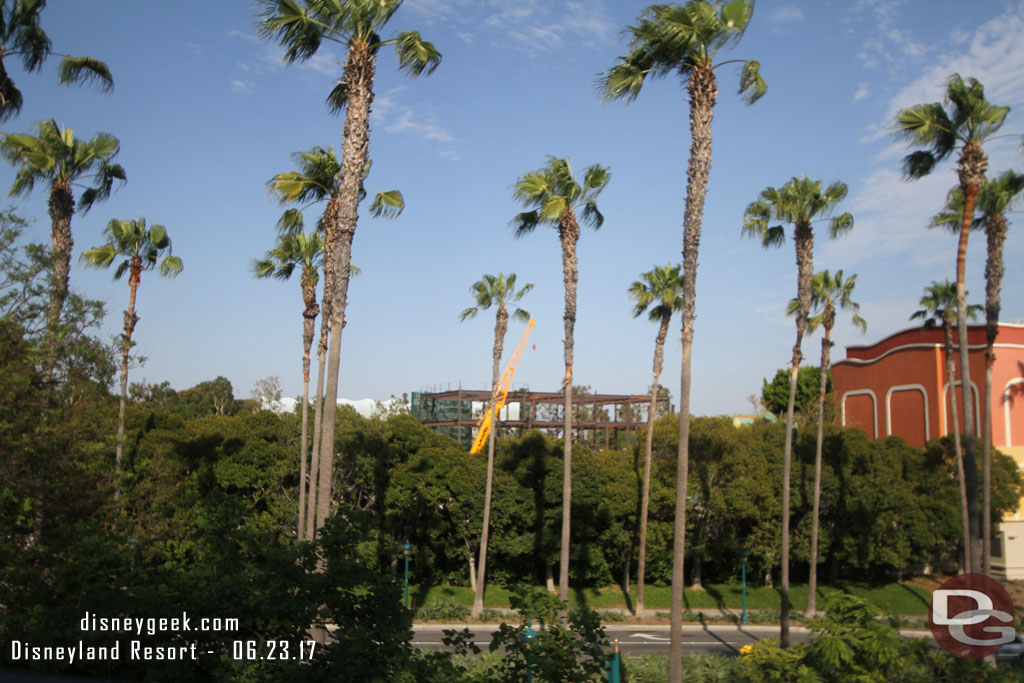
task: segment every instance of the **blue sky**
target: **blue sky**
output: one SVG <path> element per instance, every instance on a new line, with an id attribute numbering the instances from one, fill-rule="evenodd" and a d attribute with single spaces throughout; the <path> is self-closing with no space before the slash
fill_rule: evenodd
<path id="1" fill-rule="evenodd" d="M 382 399 L 432 386 L 483 388 L 489 380 L 493 324 L 489 313 L 462 324 L 457 314 L 471 303 L 468 287 L 484 273 L 513 272 L 536 287 L 521 303 L 539 321 L 514 382 L 539 390 L 557 390 L 562 376 L 562 281 L 558 238 L 550 228 L 516 241 L 508 223 L 519 210 L 510 193 L 518 176 L 541 166 L 547 155 L 568 156 L 578 169 L 596 162 L 611 168 L 612 180 L 598 201 L 606 222 L 599 232 L 585 228 L 581 239 L 575 381 L 609 393 L 643 393 L 650 384 L 655 325 L 633 317 L 626 289 L 643 271 L 680 259 L 689 133 L 685 91 L 674 77 L 649 82 L 636 102 L 600 104 L 594 78 L 627 50 L 622 32 L 648 3 L 616 1 L 407 0 L 388 26 L 393 32 L 417 29 L 444 54 L 434 75 L 412 79 L 398 72 L 390 49 L 379 56 L 371 141 L 370 191 L 399 188 L 408 209 L 395 221 L 360 219 L 352 256 L 364 273 L 351 284 L 342 358 L 341 396 Z M 1024 3 L 995 0 L 760 2 L 744 38 L 720 59 L 759 59 L 769 92 L 752 107 L 737 98 L 738 72 L 731 64 L 718 69 L 720 92 L 713 125 L 714 154 L 700 250 L 692 405 L 694 414 L 749 412 L 748 396 L 789 359 L 795 329 L 784 308 L 796 290 L 793 244 L 769 252 L 739 236 L 744 209 L 767 185 L 779 186 L 795 175 L 848 183 L 854 230 L 836 243 L 818 230 L 814 266 L 858 274 L 856 297 L 869 329 L 864 337 L 845 321 L 836 327 L 837 359 L 844 345 L 873 342 L 907 326 L 925 285 L 954 275 L 955 237 L 925 229 L 956 177 L 951 163 L 913 184 L 899 179 L 900 160 L 909 150 L 888 133 L 898 109 L 941 98 L 944 80 L 954 72 L 981 79 L 991 102 L 1014 107 L 1003 131 L 1024 134 Z M 74 218 L 73 288 L 109 303 L 105 334 L 117 334 L 128 285 L 77 263 L 79 252 L 102 242 L 101 231 L 110 218 L 143 217 L 166 226 L 186 269 L 176 281 L 144 275 L 138 302 L 137 351 L 150 359 L 130 380 L 168 381 L 179 390 L 223 374 L 245 398 L 258 378 L 277 375 L 287 396 L 301 394 L 301 302 L 298 282 L 256 281 L 249 264 L 273 244 L 279 208 L 265 191 L 268 178 L 293 167 L 289 154 L 318 145 L 340 147 L 342 120 L 328 115 L 322 101 L 340 75 L 341 48 L 328 44 L 307 64 L 285 66 L 279 48 L 255 37 L 257 6 L 249 0 L 150 2 L 50 2 L 42 19 L 56 51 L 98 57 L 109 64 L 116 82 L 113 94 L 56 85 L 56 57 L 40 73 L 24 75 L 10 59 L 6 64 L 24 94 L 25 108 L 2 129 L 22 133 L 49 116 L 87 138 L 102 130 L 118 136 L 129 181 L 107 201 Z M 1014 224 L 1007 243 L 1002 319 L 1024 319 L 1024 292 L 1016 267 L 1024 256 L 1024 230 Z M 49 242 L 46 194 L 42 185 L 29 197 L 10 200 L 22 214 L 35 219 L 31 238 Z M 984 238 L 972 237 L 966 276 L 972 301 L 983 298 Z M 662 380 L 677 401 L 681 352 L 678 323 L 673 323 Z M 1015 138 L 990 143 L 991 172 L 1024 166 Z M 808 362 L 817 362 L 820 345 L 816 334 L 803 344 Z M 513 323 L 506 342 L 507 358 L 523 328 Z M 8 188 L 15 171 L 4 164 L 0 184 Z"/>

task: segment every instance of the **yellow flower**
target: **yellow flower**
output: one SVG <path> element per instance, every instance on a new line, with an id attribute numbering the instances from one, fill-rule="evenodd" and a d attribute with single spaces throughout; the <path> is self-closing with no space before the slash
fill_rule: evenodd
<path id="1" fill-rule="evenodd" d="M 740 654 L 744 656 L 750 654 L 753 650 L 753 644 L 747 644 L 740 648 Z"/>

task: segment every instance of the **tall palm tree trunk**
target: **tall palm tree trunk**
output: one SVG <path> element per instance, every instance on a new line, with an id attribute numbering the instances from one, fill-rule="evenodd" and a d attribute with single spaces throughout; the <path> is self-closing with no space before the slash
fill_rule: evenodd
<path id="1" fill-rule="evenodd" d="M 52 183 L 48 204 L 48 212 L 51 218 L 51 239 L 53 277 L 48 308 L 48 327 L 45 344 L 47 353 L 46 365 L 45 369 L 47 380 L 52 382 L 56 364 L 56 356 L 61 312 L 69 291 L 70 262 L 73 245 L 71 225 L 75 204 L 69 180 L 57 180 Z"/>
<path id="2" fill-rule="evenodd" d="M 120 393 L 117 441 L 115 455 L 115 461 L 118 479 L 115 488 L 114 497 L 115 501 L 119 500 L 121 491 L 120 482 L 120 475 L 122 467 L 125 427 L 125 418 L 127 394 L 128 364 L 129 353 L 131 346 L 131 337 L 138 319 L 135 313 L 135 306 L 137 291 L 141 277 L 141 263 L 138 257 L 133 257 L 130 267 L 129 285 L 130 293 L 128 309 L 124 313 L 124 334 L 122 344 L 122 358 L 120 384 Z"/>
<path id="3" fill-rule="evenodd" d="M 488 454 L 482 529 L 472 612 L 472 617 L 477 617 L 483 612 L 487 555 L 489 536 L 489 522 L 492 498 L 495 443 L 498 416 L 496 408 L 497 393 L 499 378 L 500 360 L 503 348 L 503 341 L 507 327 L 508 314 L 503 304 L 499 304 L 496 316 L 495 334 L 493 352 L 492 381 L 492 395 L 489 409 L 491 413 L 490 429 L 488 437 Z"/>
<path id="4" fill-rule="evenodd" d="M 645 597 L 646 545 L 650 490 L 650 475 L 652 463 L 653 437 L 658 385 L 663 364 L 663 349 L 671 319 L 671 313 L 662 316 L 656 339 L 653 366 L 653 377 L 650 404 L 649 403 L 642 490 L 637 587 L 637 598 L 635 614 L 639 617 L 643 616 Z M 628 590 L 628 576 L 625 584 Z"/>
<path id="5" fill-rule="evenodd" d="M 945 344 L 945 356 L 949 385 L 951 412 L 953 427 L 955 460 L 957 471 L 961 501 L 963 545 L 963 562 L 962 573 L 970 573 L 972 570 L 970 566 L 970 557 L 967 550 L 970 536 L 969 513 L 967 491 L 964 473 L 964 463 L 962 453 L 962 445 L 955 385 L 955 353 L 953 347 L 952 326 L 947 322 L 944 326 Z"/>
<path id="6" fill-rule="evenodd" d="M 1001 284 L 1005 270 L 1003 259 L 1003 250 L 1008 226 L 1005 218 L 1001 213 L 990 216 L 986 224 L 987 248 L 986 275 L 986 367 L 983 426 L 983 499 L 982 503 L 983 515 L 983 571 L 988 576 L 992 576 L 990 563 L 992 530 L 991 509 L 991 449 L 992 445 L 991 422 L 991 407 L 993 370 L 995 359 L 994 344 L 998 334 L 998 322 L 1001 306 Z"/>
<path id="7" fill-rule="evenodd" d="M 310 353 L 315 330 L 315 322 L 319 312 L 315 299 L 315 282 L 309 281 L 309 273 L 303 272 L 303 296 L 305 303 L 305 308 L 303 314 L 303 359 L 302 363 L 303 377 L 303 393 L 301 417 L 300 466 L 299 495 L 297 530 L 297 539 L 303 540 L 305 532 L 305 526 L 307 479 L 308 409 L 309 387 Z"/>
<path id="8" fill-rule="evenodd" d="M 976 544 L 981 534 L 977 495 L 977 465 L 975 459 L 975 436 L 974 413 L 970 378 L 965 281 L 965 269 L 968 238 L 973 221 L 976 198 L 987 167 L 987 159 L 979 142 L 970 142 L 964 146 L 958 165 L 958 174 L 964 197 L 963 217 L 958 245 L 956 267 L 957 322 L 964 414 L 964 472 L 971 534 L 968 545 L 968 566 L 972 572 L 980 567 L 978 555 L 980 551 Z"/>
<path id="9" fill-rule="evenodd" d="M 368 157 L 369 143 L 369 118 L 373 97 L 372 89 L 375 67 L 375 56 L 367 42 L 355 42 L 350 45 L 344 72 L 348 95 L 342 145 L 343 154 L 337 218 L 339 229 L 338 249 L 335 255 L 335 285 L 330 322 L 330 342 L 321 432 L 319 488 L 316 527 L 321 528 L 330 513 L 335 423 L 339 382 L 340 354 L 350 272 L 352 242 L 356 228 L 362 178 Z"/>
<path id="10" fill-rule="evenodd" d="M 676 496 L 671 597 L 670 652 L 670 682 L 677 683 L 682 680 L 682 626 L 687 493 L 688 483 L 690 415 L 691 357 L 694 329 L 696 280 L 701 226 L 712 155 L 712 141 L 711 126 L 717 93 L 716 79 L 710 66 L 698 65 L 690 74 L 687 87 L 690 103 L 690 122 L 691 142 L 687 176 L 687 190 L 684 214 L 684 232 L 682 252 L 683 274 L 682 353 Z"/>
<path id="11" fill-rule="evenodd" d="M 830 351 L 832 344 L 830 340 L 831 324 L 826 323 L 824 336 L 822 340 L 818 414 L 815 461 L 815 477 L 814 486 L 808 593 L 806 609 L 806 615 L 813 618 L 816 608 L 817 572 L 821 484 L 824 418 L 828 370 L 830 363 Z M 826 318 L 830 315 L 826 309 Z M 827 306 L 832 306 L 830 301 Z"/>
<path id="12" fill-rule="evenodd" d="M 337 193 L 330 196 L 321 220 L 321 224 L 324 234 L 324 255 L 323 259 L 324 287 L 320 319 L 321 331 L 318 353 L 318 367 L 317 384 L 314 411 L 313 434 L 310 459 L 309 492 L 307 501 L 305 538 L 311 542 L 315 535 L 316 524 L 317 496 L 320 468 L 321 436 L 326 364 L 329 345 L 329 331 L 332 312 L 332 303 L 335 291 L 335 256 L 337 237 L 337 221 L 339 197 Z"/>
<path id="13" fill-rule="evenodd" d="M 308 486 L 309 492 L 306 501 L 306 506 L 304 540 L 312 541 L 315 535 L 316 509 L 320 464 L 320 439 L 326 362 L 328 347 L 328 341 L 327 328 L 329 317 L 327 302 L 325 298 L 321 319 L 321 339 L 318 349 L 318 369 L 316 393 L 314 407 L 313 430 L 310 460 L 309 482 Z"/>
<path id="14" fill-rule="evenodd" d="M 797 332 L 791 360 L 789 398 L 787 412 L 783 459 L 782 491 L 781 558 L 781 573 L 780 646 L 787 649 L 790 644 L 789 622 L 791 606 L 789 601 L 790 577 L 790 527 L 791 467 L 795 401 L 799 370 L 802 359 L 802 339 L 806 329 L 811 296 L 811 283 L 813 275 L 813 231 L 808 221 L 795 224 L 794 235 L 798 273 L 798 283 L 797 292 L 798 306 L 796 320 Z"/>
<path id="15" fill-rule="evenodd" d="M 567 206 L 558 230 L 562 248 L 563 276 L 565 295 L 564 328 L 565 333 L 564 348 L 565 375 L 564 380 L 564 447 L 561 542 L 559 572 L 559 598 L 563 601 L 568 601 L 571 516 L 571 503 L 572 481 L 571 477 L 572 455 L 572 407 L 574 332 L 578 275 L 578 264 L 576 248 L 579 237 L 579 228 L 572 206 Z"/>

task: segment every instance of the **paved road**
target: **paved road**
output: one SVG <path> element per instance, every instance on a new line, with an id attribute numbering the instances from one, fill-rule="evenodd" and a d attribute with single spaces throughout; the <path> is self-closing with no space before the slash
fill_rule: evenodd
<path id="1" fill-rule="evenodd" d="M 692 653 L 705 652 L 732 656 L 738 654 L 740 648 L 764 638 L 778 638 L 778 626 L 757 626 L 711 625 L 707 626 L 693 625 L 684 627 L 683 647 L 685 652 Z M 610 640 L 619 639 L 620 651 L 636 658 L 649 654 L 669 654 L 669 625 L 648 625 L 644 626 L 613 624 L 604 626 Z M 442 638 L 444 629 L 462 630 L 466 624 L 441 625 L 437 624 L 414 625 L 413 645 L 420 648 L 437 649 L 443 648 Z M 469 629 L 475 634 L 475 642 L 483 651 L 488 648 L 496 629 L 490 625 L 480 625 Z M 810 642 L 810 636 L 805 628 L 791 628 L 791 641 L 795 643 Z"/>

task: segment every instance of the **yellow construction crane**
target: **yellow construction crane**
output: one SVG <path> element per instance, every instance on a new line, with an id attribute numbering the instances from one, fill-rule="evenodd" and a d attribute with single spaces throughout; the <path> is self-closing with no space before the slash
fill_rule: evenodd
<path id="1" fill-rule="evenodd" d="M 486 412 L 477 424 L 478 432 L 470 451 L 471 454 L 479 453 L 483 448 L 487 440 L 488 434 L 492 425 L 493 418 L 505 405 L 512 378 L 536 320 L 530 319 L 528 324 L 512 356 L 498 385 L 494 390 L 495 399 L 492 408 Z"/>

